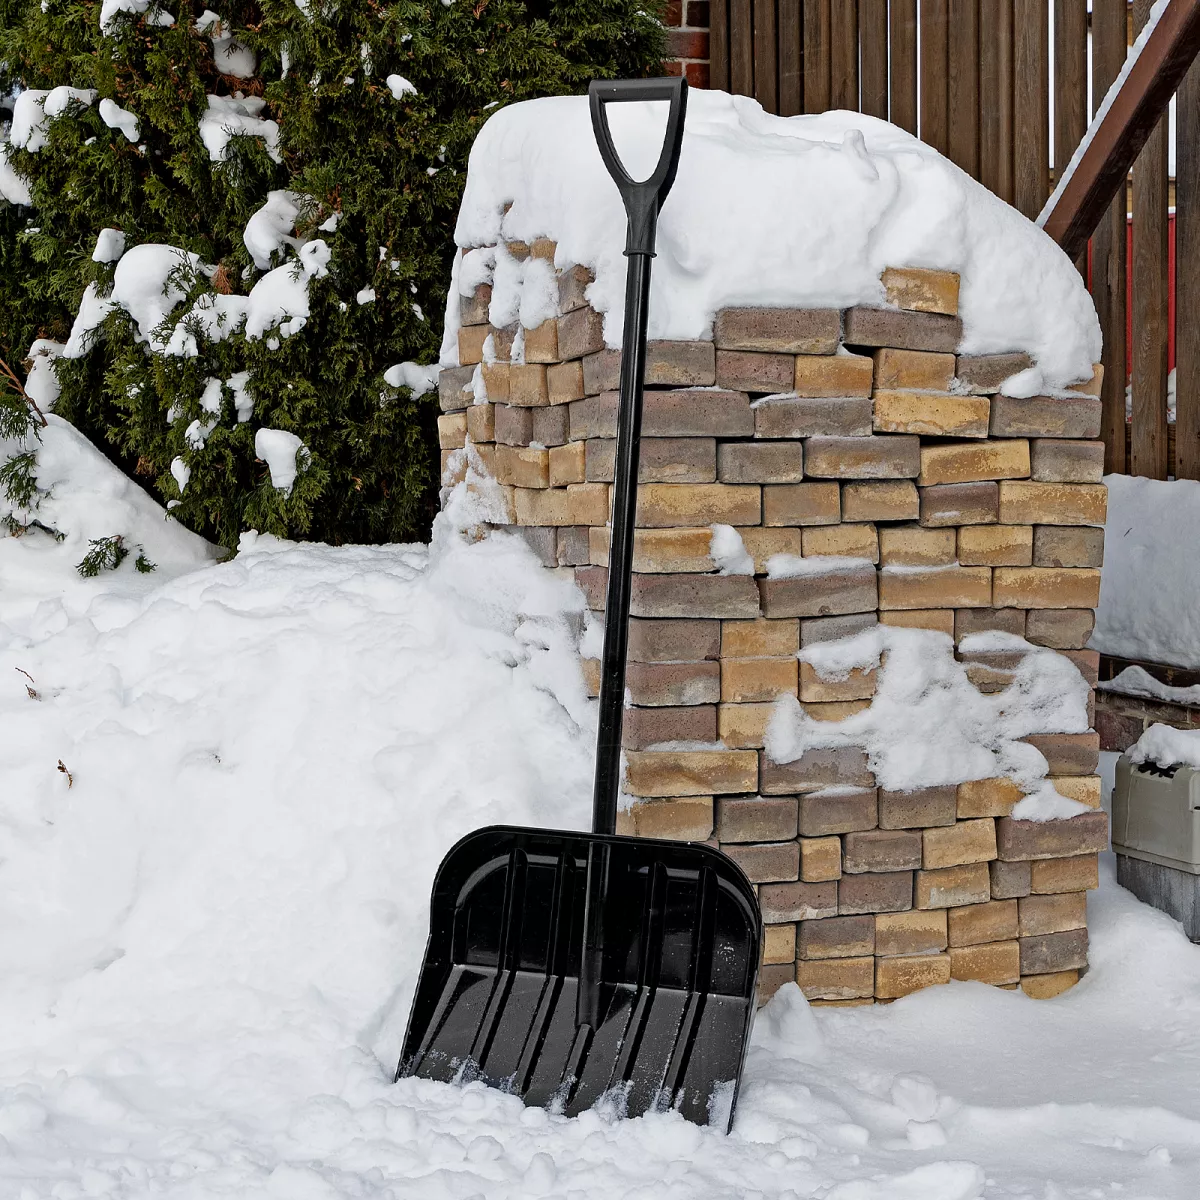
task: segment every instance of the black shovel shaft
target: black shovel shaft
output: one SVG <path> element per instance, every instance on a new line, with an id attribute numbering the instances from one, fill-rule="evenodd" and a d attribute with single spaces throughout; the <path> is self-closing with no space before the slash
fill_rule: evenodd
<path id="1" fill-rule="evenodd" d="M 600 153 L 621 194 L 628 218 L 627 254 L 628 266 L 622 349 L 610 545 L 600 695 L 592 830 L 599 834 L 614 834 L 620 782 L 626 667 L 646 351 L 651 261 L 654 256 L 658 213 L 674 181 L 684 129 L 687 83 L 681 78 L 591 83 L 589 93 L 592 121 Z M 655 171 L 643 182 L 634 181 L 621 164 L 608 127 L 605 105 L 616 101 L 669 101 L 670 105 L 663 148 Z"/>

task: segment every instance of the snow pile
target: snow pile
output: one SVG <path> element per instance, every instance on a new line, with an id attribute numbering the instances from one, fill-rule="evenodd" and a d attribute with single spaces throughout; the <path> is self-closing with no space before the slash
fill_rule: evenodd
<path id="1" fill-rule="evenodd" d="M 754 560 L 747 550 L 741 536 L 733 526 L 722 524 L 711 525 L 710 556 L 720 575 L 754 575 Z"/>
<path id="2" fill-rule="evenodd" d="M 1040 750 L 1019 740 L 1031 734 L 1085 732 L 1088 728 L 1088 685 L 1074 665 L 1055 651 L 1037 647 L 1014 635 L 987 632 L 963 638 L 959 647 L 968 658 L 974 651 L 1021 654 L 1012 671 L 1012 682 L 999 693 L 982 694 L 968 678 L 966 665 L 955 660 L 951 638 L 933 631 L 876 625 L 854 636 L 806 647 L 797 656 L 825 680 L 847 679 L 853 670 L 877 670 L 876 693 L 869 707 L 838 722 L 819 721 L 806 714 L 794 695 L 778 698 L 766 734 L 765 751 L 776 764 L 795 761 L 809 749 L 852 746 L 864 748 L 880 788 L 901 791 L 1008 775 L 1027 793 L 1012 814 L 1022 819 L 1043 820 L 1086 812 L 1085 806 L 1061 796 L 1045 779 L 1048 765 Z"/>
<path id="3" fill-rule="evenodd" d="M 269 156 L 276 163 L 282 162 L 279 146 L 279 128 L 276 122 L 261 115 L 267 104 L 262 97 L 247 96 L 227 97 L 209 94 L 207 98 L 207 111 L 201 116 L 199 132 L 212 162 L 225 161 L 229 141 L 236 135 L 262 137 Z"/>
<path id="4" fill-rule="evenodd" d="M 1182 730 L 1156 722 L 1150 726 L 1127 752 L 1130 759 L 1135 763 L 1151 762 L 1163 768 L 1181 764 L 1200 770 L 1200 730 Z"/>
<path id="5" fill-rule="evenodd" d="M 958 271 L 965 353 L 1026 350 L 1035 358 L 1041 390 L 1053 390 L 1090 377 L 1100 353 L 1100 329 L 1084 283 L 1067 258 L 1043 232 L 943 157 L 905 132 L 878 119 L 846 112 L 786 118 L 766 114 L 755 100 L 697 89 L 689 94 L 687 124 L 677 181 L 661 215 L 650 309 L 651 338 L 709 338 L 715 311 L 730 305 L 837 307 L 884 304 L 880 275 L 887 266 L 918 266 Z M 586 97 L 555 97 L 510 105 L 493 114 L 476 138 L 456 233 L 459 246 L 482 247 L 513 240 L 556 239 L 558 265 L 583 264 L 596 273 L 587 298 L 604 316 L 608 345 L 620 345 L 625 270 L 625 210 L 595 146 Z M 661 150 L 665 105 L 621 104 L 608 108 L 614 140 L 635 179 L 648 176 Z M 496 260 L 492 306 L 511 308 L 512 272 L 502 273 L 502 256 Z M 457 303 L 452 289 L 442 361 L 456 362 Z"/>
<path id="6" fill-rule="evenodd" d="M 50 339 L 38 338 L 31 344 L 28 354 L 30 364 L 25 386 L 26 394 L 43 414 L 53 410 L 61 391 L 56 372 L 55 361 L 62 353 L 63 345 Z"/>
<path id="7" fill-rule="evenodd" d="M 296 220 L 301 214 L 304 195 L 287 190 L 275 190 L 268 193 L 267 201 L 251 216 L 243 231 L 243 241 L 257 268 L 264 271 L 270 269 L 274 255 L 282 250 L 285 245 L 298 248 L 301 242 L 292 236 Z"/>
<path id="8" fill-rule="evenodd" d="M 7 142 L 0 141 L 0 197 L 11 204 L 31 205 L 31 194 L 25 179 L 14 170 L 9 161 Z"/>
<path id="9" fill-rule="evenodd" d="M 137 142 L 139 135 L 139 120 L 135 113 L 121 107 L 109 98 L 104 98 L 99 101 L 98 111 L 106 126 L 112 129 L 120 130 L 129 142 Z"/>
<path id="10" fill-rule="evenodd" d="M 1200 528 L 1200 483 L 1186 480 L 1162 481 L 1123 475 L 1109 475 L 1104 479 L 1109 491 L 1100 597 L 1092 646 L 1107 654 L 1200 669 L 1200 606 L 1195 601 L 1200 592 L 1200 562 L 1195 553 L 1196 530 Z"/>
<path id="11" fill-rule="evenodd" d="M 307 458 L 309 452 L 299 437 L 291 432 L 262 426 L 255 433 L 254 445 L 256 458 L 268 464 L 272 486 L 286 494 L 290 494 L 299 470 L 298 460 Z"/>
<path id="12" fill-rule="evenodd" d="M 124 232 L 113 228 L 107 228 L 100 229 L 92 255 L 92 261 L 100 263 L 106 263 L 118 261 L 125 251 L 126 239 Z"/>

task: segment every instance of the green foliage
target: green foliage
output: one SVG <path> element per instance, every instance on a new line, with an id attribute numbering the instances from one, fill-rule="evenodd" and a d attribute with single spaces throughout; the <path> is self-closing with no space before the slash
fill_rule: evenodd
<path id="1" fill-rule="evenodd" d="M 121 535 L 112 535 L 98 539 L 90 539 L 88 552 L 77 566 L 78 573 L 85 578 L 94 578 L 102 572 L 117 569 L 128 556 L 130 552 Z M 139 562 L 145 556 L 139 555 Z"/>
<path id="2" fill-rule="evenodd" d="M 285 0 L 207 0 L 229 32 L 257 54 L 257 75 L 243 80 L 219 73 L 209 32 L 193 27 L 202 4 L 167 7 L 174 24 L 156 24 L 155 13 L 118 15 L 101 35 L 97 0 L 0 1 L 0 70 L 26 87 L 91 86 L 139 118 L 137 143 L 104 124 L 97 107 L 75 104 L 48 125 L 48 145 L 35 153 L 13 148 L 11 163 L 31 181 L 34 213 L 0 204 L 0 325 L 23 350 L 35 333 L 64 340 L 87 285 L 107 295 L 115 268 L 90 260 L 97 234 L 105 226 L 123 230 L 128 247 L 157 242 L 196 254 L 203 266 L 180 273 L 187 296 L 165 319 L 162 341 L 202 296 L 246 294 L 262 276 L 241 239 L 246 222 L 276 188 L 307 196 L 294 235 L 328 242 L 328 273 L 308 281 L 310 315 L 292 334 L 211 336 L 189 325 L 198 351 L 193 357 L 152 352 L 131 317 L 121 308 L 107 316 L 86 355 L 57 361 L 62 393 L 57 410 L 172 506 L 175 518 L 230 547 L 244 528 L 331 541 L 387 542 L 422 535 L 434 509 L 438 459 L 433 398 L 387 385 L 382 374 L 396 362 L 436 362 L 453 246 L 452 234 L 471 142 L 496 103 L 582 91 L 591 77 L 642 75 L 656 70 L 662 45 L 655 0 L 359 0 L 355 3 Z M 213 162 L 200 136 L 208 95 L 261 97 L 279 129 L 279 163 L 259 136 L 233 136 L 224 161 Z M 308 450 L 290 493 L 275 489 L 254 452 L 254 433 L 263 426 L 293 432 Z M 231 378 L 248 371 L 252 417 L 240 420 Z M 393 72 L 412 82 L 417 94 L 394 99 L 385 81 Z M 182 494 L 170 468 L 177 459 L 191 473 Z M 219 413 L 213 412 L 211 380 L 220 381 Z M 369 285 L 375 302 L 359 305 L 355 295 Z M 289 247 L 271 265 L 298 261 Z"/>

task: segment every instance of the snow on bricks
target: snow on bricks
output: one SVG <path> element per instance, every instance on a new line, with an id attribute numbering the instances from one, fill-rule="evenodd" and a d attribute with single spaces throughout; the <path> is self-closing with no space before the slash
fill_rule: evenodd
<path id="1" fill-rule="evenodd" d="M 999 267 L 983 227 L 942 261 L 889 233 L 887 262 L 840 232 L 806 244 L 804 272 L 786 268 L 788 230 L 760 218 L 685 264 L 680 238 L 744 204 L 736 173 L 688 189 L 688 151 L 719 154 L 703 133 L 687 135 L 677 188 L 663 214 L 651 305 L 631 609 L 623 832 L 718 844 L 755 883 L 766 924 L 760 999 L 794 979 L 812 1001 L 862 1004 L 960 978 L 1054 996 L 1086 967 L 1085 896 L 1106 840 L 1089 703 L 1096 665 L 1082 649 L 1094 623 L 1105 515 L 1095 321 L 1077 271 L 1026 224 L 1010 225 L 1002 254 L 1037 258 L 1038 287 Z M 581 653 L 590 693 L 598 690 L 617 412 L 624 268 L 618 198 L 573 140 L 563 139 L 562 162 L 537 155 L 522 175 L 489 149 L 488 131 L 524 136 L 518 119 L 538 102 L 498 113 L 479 137 L 464 200 L 439 389 L 446 489 L 459 483 L 491 498 L 494 528 L 525 537 L 545 565 L 578 583 L 590 611 Z M 736 119 L 724 97 L 693 97 L 717 124 Z M 575 101 L 554 101 L 556 120 L 576 121 Z M 807 189 L 806 211 L 827 212 Z"/>

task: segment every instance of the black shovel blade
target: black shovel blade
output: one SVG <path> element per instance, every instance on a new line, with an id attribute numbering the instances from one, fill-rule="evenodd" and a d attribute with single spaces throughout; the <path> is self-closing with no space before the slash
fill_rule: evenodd
<path id="1" fill-rule="evenodd" d="M 445 856 L 434 882 L 429 939 L 396 1078 L 412 1075 L 449 1082 L 478 1079 L 550 1110 L 573 1116 L 603 1101 L 628 1117 L 673 1108 L 695 1123 L 730 1126 L 755 1004 L 761 919 L 753 889 L 736 863 L 706 845 L 607 835 L 492 826 L 467 835 Z"/>

